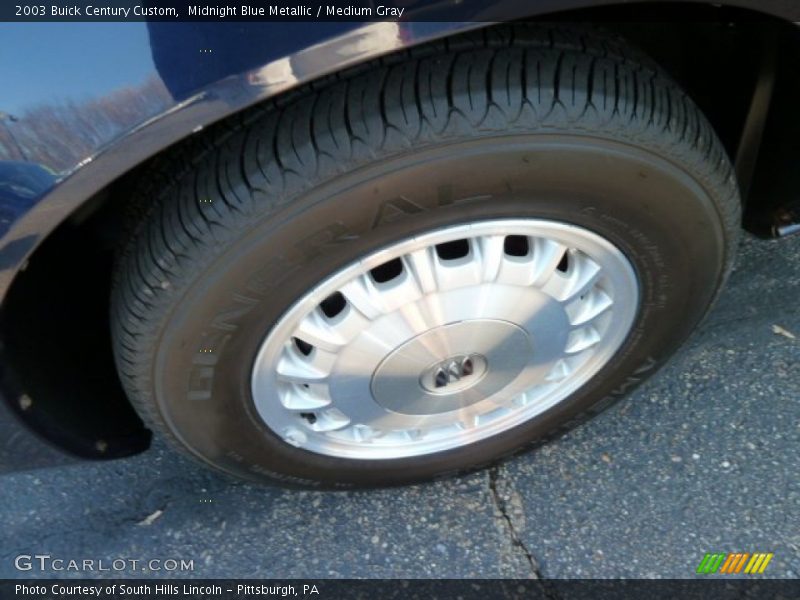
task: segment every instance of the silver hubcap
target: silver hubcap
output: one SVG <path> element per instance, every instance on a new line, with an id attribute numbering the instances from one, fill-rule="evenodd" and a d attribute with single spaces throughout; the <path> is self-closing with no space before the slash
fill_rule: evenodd
<path id="1" fill-rule="evenodd" d="M 463 446 L 507 430 L 546 411 L 578 390 L 611 359 L 631 330 L 640 297 L 635 272 L 626 257 L 607 240 L 583 228 L 553 221 L 506 219 L 445 228 L 389 246 L 337 272 L 296 302 L 271 330 L 257 354 L 252 377 L 252 392 L 257 412 L 266 425 L 289 444 L 324 455 L 360 459 L 388 459 L 422 455 Z"/>

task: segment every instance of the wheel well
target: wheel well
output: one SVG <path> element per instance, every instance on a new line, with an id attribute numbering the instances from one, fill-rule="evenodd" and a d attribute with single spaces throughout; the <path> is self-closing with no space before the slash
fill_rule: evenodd
<path id="1" fill-rule="evenodd" d="M 132 170 L 94 196 L 49 236 L 33 254 L 24 270 L 15 278 L 4 304 L 0 329 L 3 341 L 2 386 L 6 396 L 31 427 L 70 452 L 89 458 L 110 458 L 132 454 L 147 447 L 149 434 L 127 401 L 113 365 L 108 320 L 113 257 L 124 231 L 124 214 L 132 199 L 125 193 L 131 180 L 148 174 L 154 158 Z M 781 44 L 772 111 L 763 138 L 762 160 L 756 164 L 747 208 L 752 212 L 783 191 L 780 187 L 795 175 L 787 164 L 782 172 L 774 154 L 790 139 L 783 116 L 800 100 L 800 91 L 791 74 L 800 51 L 800 35 L 792 24 L 739 9 L 715 8 L 703 5 L 670 3 L 608 7 L 571 11 L 546 19 L 568 22 L 600 22 L 649 54 L 679 82 L 709 118 L 731 157 L 737 156 L 756 81 L 768 52 L 765 42 Z"/>

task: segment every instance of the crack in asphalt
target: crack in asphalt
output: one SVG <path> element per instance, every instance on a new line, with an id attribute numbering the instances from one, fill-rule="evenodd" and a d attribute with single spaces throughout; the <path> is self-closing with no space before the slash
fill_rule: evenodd
<path id="1" fill-rule="evenodd" d="M 549 600 L 559 600 L 559 596 L 553 589 L 543 574 L 535 557 L 520 536 L 512 518 L 508 511 L 507 502 L 498 488 L 498 484 L 501 479 L 500 466 L 493 466 L 488 471 L 488 477 L 489 489 L 494 506 L 500 514 L 505 528 L 508 533 L 512 546 L 521 552 L 531 571 L 532 579 L 537 581 L 543 596 Z"/>

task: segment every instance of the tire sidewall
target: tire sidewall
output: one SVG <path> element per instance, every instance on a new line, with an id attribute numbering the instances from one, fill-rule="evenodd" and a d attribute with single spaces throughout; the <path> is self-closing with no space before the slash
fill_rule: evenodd
<path id="1" fill-rule="evenodd" d="M 655 370 L 684 339 L 704 315 L 723 276 L 726 249 L 721 220 L 707 189 L 687 169 L 633 144 L 582 135 L 542 134 L 492 137 L 442 145 L 380 160 L 316 186 L 312 191 L 284 200 L 283 207 L 249 226 L 184 292 L 165 321 L 152 362 L 153 396 L 161 414 L 175 436 L 200 458 L 220 469 L 243 477 L 277 479 L 287 483 L 341 487 L 404 484 L 479 467 L 565 428 L 580 415 L 599 410 L 626 393 Z M 410 459 L 354 461 L 310 453 L 285 443 L 258 418 L 249 385 L 255 353 L 271 328 L 296 299 L 333 272 L 387 245 L 442 227 L 503 218 L 550 219 L 584 227 L 609 240 L 630 259 L 640 283 L 640 304 L 634 327 L 615 357 L 589 382 L 576 393 L 539 416 L 497 436 L 460 448 Z"/>

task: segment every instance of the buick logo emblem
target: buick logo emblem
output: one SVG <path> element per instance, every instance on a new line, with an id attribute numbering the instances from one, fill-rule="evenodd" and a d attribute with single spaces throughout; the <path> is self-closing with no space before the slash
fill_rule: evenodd
<path id="1" fill-rule="evenodd" d="M 457 392 L 472 386 L 485 374 L 487 366 L 485 358 L 478 354 L 465 354 L 450 357 L 425 370 L 420 379 L 421 386 L 430 393 L 441 394 L 447 394 Z"/>
<path id="2" fill-rule="evenodd" d="M 467 356 L 454 359 L 449 359 L 443 364 L 437 367 L 434 377 L 434 384 L 436 388 L 442 388 L 453 382 L 455 382 L 474 373 L 474 364 L 471 357 Z"/>

